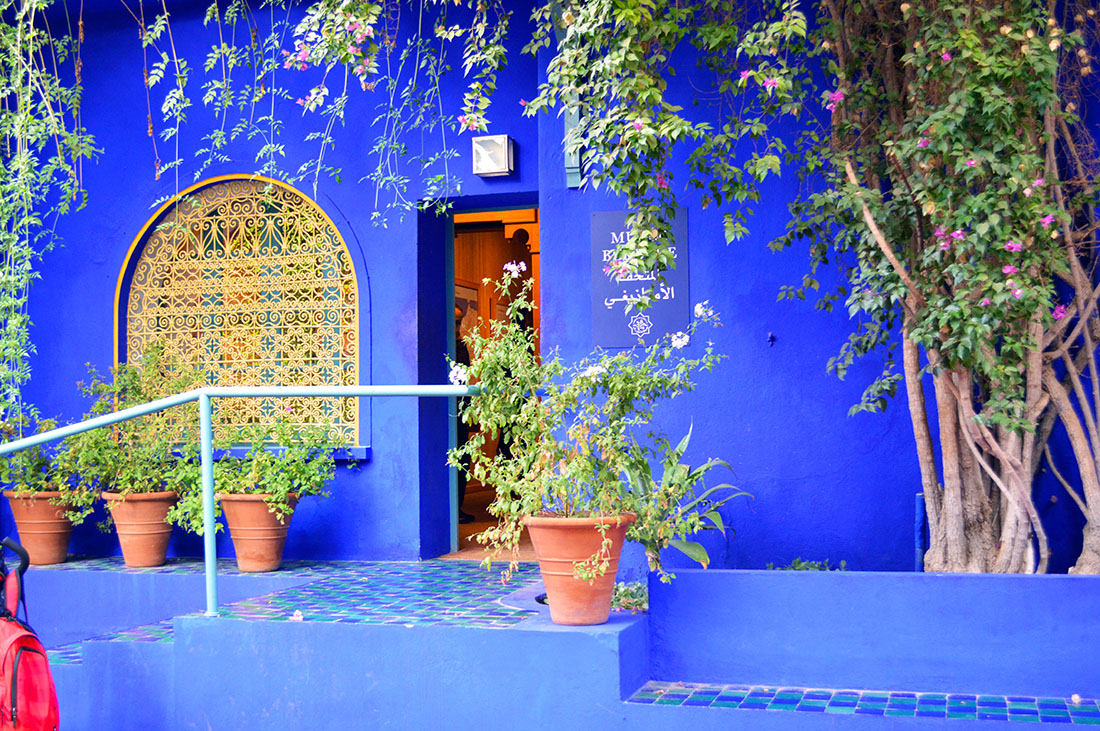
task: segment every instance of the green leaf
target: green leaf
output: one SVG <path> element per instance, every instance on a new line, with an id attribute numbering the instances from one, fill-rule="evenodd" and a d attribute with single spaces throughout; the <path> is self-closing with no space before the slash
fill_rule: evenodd
<path id="1" fill-rule="evenodd" d="M 672 539 L 669 544 L 676 548 L 693 560 L 701 564 L 705 569 L 710 565 L 709 556 L 703 546 L 699 542 L 677 539 Z"/>

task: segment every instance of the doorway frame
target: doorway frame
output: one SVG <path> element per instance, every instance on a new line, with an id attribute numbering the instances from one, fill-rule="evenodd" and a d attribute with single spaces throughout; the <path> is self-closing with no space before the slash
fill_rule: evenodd
<path id="1" fill-rule="evenodd" d="M 456 226 L 468 224 L 504 224 L 505 239 L 511 239 L 519 229 L 534 228 L 534 236 L 530 238 L 527 247 L 531 255 L 532 267 L 531 277 L 534 282 L 532 296 L 535 305 L 534 322 L 536 343 L 540 336 L 541 291 L 540 222 L 538 205 L 490 207 L 451 213 L 446 227 L 447 237 L 445 270 L 448 284 L 445 300 L 448 329 L 448 356 L 453 360 L 455 356 L 456 328 L 453 315 L 455 306 L 454 290 L 457 283 L 455 269 L 455 248 Z M 457 467 L 449 467 L 449 529 L 450 553 L 459 551 L 457 476 Z M 454 448 L 457 444 L 457 398 L 448 398 L 448 448 Z"/>

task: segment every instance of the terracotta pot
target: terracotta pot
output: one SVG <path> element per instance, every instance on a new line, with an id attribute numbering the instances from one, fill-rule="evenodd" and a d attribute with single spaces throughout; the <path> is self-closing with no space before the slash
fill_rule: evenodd
<path id="1" fill-rule="evenodd" d="M 61 491 L 22 492 L 5 491 L 18 531 L 20 544 L 29 552 L 31 565 L 45 565 L 61 563 L 66 561 L 73 525 L 65 515 L 66 507 L 49 502 L 61 497 Z"/>
<path id="2" fill-rule="evenodd" d="M 553 623 L 565 625 L 589 625 L 602 624 L 608 620 L 612 595 L 622 546 L 627 528 L 635 519 L 634 514 L 625 514 L 619 517 L 563 517 L 531 516 L 522 519 L 529 531 L 547 593 Z M 590 583 L 577 578 L 573 574 L 573 563 L 588 559 L 598 551 L 605 537 L 597 527 L 600 524 L 607 525 L 606 537 L 611 539 L 610 563 L 604 574 Z"/>
<path id="3" fill-rule="evenodd" d="M 219 493 L 217 497 L 225 514 L 235 551 L 238 568 L 243 572 L 265 572 L 277 570 L 281 566 L 282 556 L 292 513 L 285 514 L 281 523 L 264 502 L 265 494 L 233 494 Z M 292 512 L 297 503 L 297 495 L 291 495 L 288 502 Z"/>
<path id="4" fill-rule="evenodd" d="M 166 521 L 167 512 L 177 503 L 178 495 L 173 490 L 149 493 L 135 493 L 123 496 L 117 493 L 104 492 L 103 496 L 114 520 L 125 564 L 129 567 L 155 567 L 165 564 L 168 544 L 173 527 Z"/>

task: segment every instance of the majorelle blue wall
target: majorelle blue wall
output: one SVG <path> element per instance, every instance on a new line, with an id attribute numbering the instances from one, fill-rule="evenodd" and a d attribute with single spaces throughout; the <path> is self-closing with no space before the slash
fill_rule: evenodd
<path id="1" fill-rule="evenodd" d="M 809 302 L 776 302 L 779 286 L 799 282 L 805 266 L 804 252 L 771 253 L 765 244 L 781 232 L 798 182 L 790 174 L 768 184 L 745 241 L 726 246 L 719 214 L 687 195 L 690 302 L 709 300 L 725 324 L 712 337 L 727 358 L 714 373 L 700 376 L 698 390 L 661 408 L 660 425 L 674 438 L 695 427 L 688 462 L 717 456 L 731 463 L 734 474 L 716 475 L 753 495 L 733 500 L 725 510 L 730 532 L 704 536 L 715 567 L 760 568 L 795 558 L 845 560 L 853 570 L 910 570 L 914 564 L 914 497 L 920 486 L 904 395 L 884 415 L 845 415 L 881 363 L 858 363 L 843 382 L 826 373 L 825 364 L 845 340 L 851 326 L 844 312 L 818 314 Z M 152 202 L 190 186 L 197 164 L 191 156 L 212 119 L 200 105 L 190 110 L 179 140 L 182 163 L 178 186 L 171 173 L 154 180 L 153 142 L 146 134 L 146 102 L 137 25 L 125 11 L 107 3 L 85 7 L 83 120 L 104 150 L 97 163 L 84 166 L 89 205 L 58 225 L 65 245 L 45 255 L 31 296 L 33 375 L 24 393 L 47 414 L 76 419 L 86 408 L 75 384 L 85 376 L 88 361 L 104 372 L 112 363 L 115 285 L 133 239 L 153 212 Z M 374 189 L 358 180 L 370 172 L 379 94 L 354 91 L 328 163 L 343 168 L 342 183 L 321 177 L 316 189 L 300 186 L 336 222 L 354 261 L 361 299 L 362 381 L 376 384 L 443 383 L 452 335 L 450 219 L 429 214 L 389 215 L 387 228 L 373 226 Z M 331 499 L 307 501 L 296 511 L 287 547 L 287 558 L 414 559 L 444 554 L 450 548 L 450 478 L 443 459 L 450 432 L 447 403 L 379 398 L 364 416 L 361 443 L 372 447 L 372 458 L 355 471 L 340 470 Z M 507 67 L 499 78 L 489 132 L 509 134 L 516 142 L 516 172 L 509 177 L 481 179 L 470 173 L 468 132 L 456 140 L 463 183 L 453 211 L 539 206 L 542 280 L 542 342 L 568 358 L 582 357 L 593 347 L 589 223 L 592 211 L 621 210 L 623 205 L 605 194 L 567 188 L 561 143 L 564 122 L 552 115 L 524 119 L 519 100 L 532 98 L 549 56 L 533 59 L 519 52 L 530 30 L 527 5 L 516 4 Z M 215 36 L 200 22 L 205 3 L 170 6 L 175 44 L 197 69 Z M 303 122 L 300 108 L 287 103 L 284 169 L 292 170 L 315 153 L 302 139 L 317 121 Z M 85 524 L 75 532 L 74 553 L 117 553 L 117 540 Z M 234 161 L 209 168 L 202 177 L 254 172 L 257 142 L 233 147 Z M 454 72 L 442 103 L 452 117 L 460 113 L 461 75 Z M 280 80 L 304 96 L 317 74 L 285 71 Z M 178 532 L 171 550 L 178 555 L 199 555 L 200 542 Z M 670 168 L 674 186 L 687 178 L 680 159 Z M 173 143 L 157 142 L 161 160 L 175 158 Z M 408 136 L 409 145 L 437 145 L 435 136 Z M 1075 558 L 1071 546 L 1058 559 L 1063 567 Z M 670 555 L 670 566 L 687 565 L 686 560 Z M 154 92 L 154 119 L 161 96 Z"/>

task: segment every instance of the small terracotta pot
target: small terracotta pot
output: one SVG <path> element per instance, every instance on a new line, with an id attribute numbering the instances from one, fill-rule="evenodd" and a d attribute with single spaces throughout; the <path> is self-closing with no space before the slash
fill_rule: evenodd
<path id="1" fill-rule="evenodd" d="M 173 527 L 165 521 L 168 511 L 178 502 L 178 495 L 173 490 L 149 493 L 135 493 L 127 495 L 108 492 L 102 494 L 114 520 L 124 560 L 126 566 L 135 568 L 162 566 L 166 561 L 167 548 Z"/>
<path id="2" fill-rule="evenodd" d="M 267 572 L 279 569 L 292 513 L 285 514 L 281 523 L 264 501 L 265 494 L 235 494 L 219 493 L 217 497 L 225 514 L 233 543 L 239 570 L 243 572 Z M 291 495 L 287 501 L 292 511 L 297 506 L 297 495 Z"/>
<path id="3" fill-rule="evenodd" d="M 55 505 L 49 501 L 61 498 L 61 491 L 20 492 L 8 490 L 3 493 L 8 499 L 18 531 L 20 543 L 28 551 L 31 565 L 48 565 L 66 561 L 73 525 L 65 516 L 66 508 L 62 505 Z"/>
<path id="4" fill-rule="evenodd" d="M 635 520 L 634 514 L 628 513 L 618 517 L 573 517 L 527 516 L 522 521 L 528 527 L 546 590 L 552 622 L 564 625 L 589 625 L 602 624 L 608 620 L 612 595 L 621 551 L 627 529 Z M 604 574 L 590 583 L 574 577 L 573 564 L 588 559 L 600 549 L 605 536 L 596 526 L 607 525 L 606 537 L 611 539 L 610 562 Z"/>

